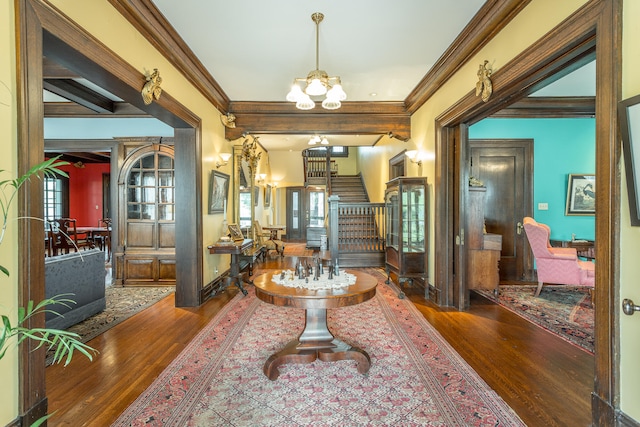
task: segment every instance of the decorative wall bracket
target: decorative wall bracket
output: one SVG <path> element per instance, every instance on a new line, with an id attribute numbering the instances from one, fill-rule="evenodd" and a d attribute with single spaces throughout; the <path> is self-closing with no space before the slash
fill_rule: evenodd
<path id="1" fill-rule="evenodd" d="M 482 102 L 487 102 L 492 94 L 492 83 L 490 78 L 492 73 L 492 71 L 488 60 L 484 60 L 484 63 L 480 65 L 477 74 L 478 78 L 478 82 L 476 84 L 476 96 L 481 96 Z"/>
<path id="2" fill-rule="evenodd" d="M 224 114 L 220 116 L 221 121 L 224 126 L 228 128 L 235 128 L 236 126 L 236 122 L 235 124 L 236 116 L 229 112 L 225 116 Z"/>
<path id="3" fill-rule="evenodd" d="M 143 87 L 141 93 L 145 105 L 149 105 L 154 99 L 159 100 L 162 90 L 160 86 L 162 82 L 162 78 L 160 76 L 157 67 L 152 74 L 146 77 L 146 82 Z"/>

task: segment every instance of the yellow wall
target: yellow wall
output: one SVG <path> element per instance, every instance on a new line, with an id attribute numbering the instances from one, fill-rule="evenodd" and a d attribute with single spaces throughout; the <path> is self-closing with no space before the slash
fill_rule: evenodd
<path id="1" fill-rule="evenodd" d="M 640 366 L 637 361 L 640 353 L 640 315 L 629 316 L 623 315 L 620 304 L 616 308 L 620 317 L 620 386 L 621 390 L 620 409 L 625 413 L 640 422 Z M 640 227 L 630 227 L 629 201 L 627 195 L 626 178 L 623 161 L 622 163 L 622 175 L 620 232 L 620 289 L 619 300 L 626 298 L 632 299 L 636 304 L 640 304 L 640 265 L 637 261 L 637 255 L 640 251 Z M 637 71 L 640 66 L 640 49 L 637 42 L 640 38 L 640 31 L 637 26 L 637 19 L 640 14 L 640 2 L 633 0 L 625 0 L 623 6 L 623 39 L 622 98 L 625 99 L 640 94 L 640 77 Z"/>
<path id="2" fill-rule="evenodd" d="M 220 114 L 168 61 L 153 48 L 135 28 L 131 25 L 105 0 L 92 0 L 89 8 L 85 0 L 54 0 L 50 2 L 73 20 L 142 73 L 158 68 L 163 79 L 162 86 L 164 91 L 170 94 L 201 119 L 202 163 L 203 179 L 202 183 L 203 217 L 204 270 L 203 275 L 205 285 L 215 277 L 214 271 L 216 267 L 220 273 L 228 269 L 228 255 L 210 255 L 205 247 L 216 241 L 221 236 L 222 214 L 209 215 L 207 205 L 209 186 L 208 180 L 211 170 L 216 169 L 215 165 L 219 152 L 232 152 L 231 143 L 224 138 L 224 128 L 219 118 Z M 221 167 L 219 170 L 232 176 L 231 169 L 232 161 L 227 166 Z M 229 221 L 231 217 L 228 211 Z"/>
<path id="3" fill-rule="evenodd" d="M 0 138 L 3 154 L 0 158 L 0 170 L 6 170 L 0 176 L 2 180 L 16 177 L 17 161 L 16 147 L 17 133 L 17 122 L 15 61 L 14 12 L 13 1 L 7 0 L 0 2 L 0 53 L 4 59 L 0 63 Z M 12 273 L 9 278 L 0 273 L 0 314 L 9 316 L 14 324 L 16 319 L 17 299 L 17 231 L 15 220 L 17 213 L 14 205 L 10 217 L 14 219 L 10 222 L 0 248 L 0 263 Z M 17 351 L 13 347 L 0 361 L 0 425 L 5 425 L 15 419 L 18 413 L 18 370 Z"/>

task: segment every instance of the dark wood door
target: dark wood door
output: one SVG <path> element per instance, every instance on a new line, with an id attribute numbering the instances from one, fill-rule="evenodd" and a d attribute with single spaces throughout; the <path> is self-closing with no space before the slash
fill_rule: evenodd
<path id="1" fill-rule="evenodd" d="M 531 256 L 522 226 L 523 217 L 532 215 L 533 190 L 532 186 L 533 164 L 533 139 L 504 140 L 470 140 L 470 174 L 484 183 L 487 188 L 485 203 L 485 223 L 487 232 L 502 235 L 502 248 L 499 268 L 501 281 L 519 281 L 527 279 L 527 272 L 531 271 Z"/>

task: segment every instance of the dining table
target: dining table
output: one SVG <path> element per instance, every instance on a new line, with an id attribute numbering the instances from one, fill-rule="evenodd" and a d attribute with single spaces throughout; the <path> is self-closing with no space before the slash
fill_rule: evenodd
<path id="1" fill-rule="evenodd" d="M 268 230 L 270 233 L 270 239 L 273 240 L 281 240 L 281 236 L 286 229 L 286 225 L 263 225 L 262 228 L 264 230 Z"/>
<path id="2" fill-rule="evenodd" d="M 88 240 L 95 242 L 97 238 L 103 238 L 105 243 L 105 247 L 107 254 L 107 261 L 110 261 L 111 257 L 111 227 L 89 226 L 76 226 L 76 235 L 85 235 Z"/>

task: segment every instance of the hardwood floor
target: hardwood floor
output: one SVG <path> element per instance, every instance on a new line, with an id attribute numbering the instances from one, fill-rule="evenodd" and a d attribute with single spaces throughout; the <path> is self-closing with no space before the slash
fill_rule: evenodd
<path id="1" fill-rule="evenodd" d="M 589 426 L 591 422 L 590 396 L 594 379 L 594 360 L 593 356 L 532 324 L 480 296 L 473 296 L 470 309 L 466 312 L 434 306 L 418 294 L 405 289 L 410 299 L 452 346 L 518 414 L 528 426 Z M 109 426 L 185 347 L 198 332 L 238 291 L 230 287 L 198 308 L 175 308 L 172 295 L 88 342 L 100 352 L 92 363 L 77 355 L 69 366 L 56 365 L 45 369 L 50 412 L 56 411 L 48 424 L 54 426 Z M 263 268 L 280 268 L 292 266 L 296 258 L 269 256 L 265 263 L 256 265 Z"/>

